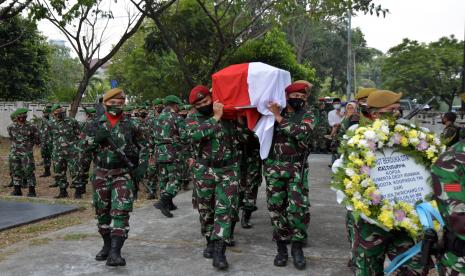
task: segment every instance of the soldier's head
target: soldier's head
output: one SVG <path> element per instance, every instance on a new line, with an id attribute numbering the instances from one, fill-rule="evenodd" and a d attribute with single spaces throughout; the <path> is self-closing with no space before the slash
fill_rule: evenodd
<path id="1" fill-rule="evenodd" d="M 124 105 L 123 112 L 124 116 L 130 118 L 132 117 L 133 109 L 134 108 L 130 105 L 126 105 L 125 107 Z"/>
<path id="2" fill-rule="evenodd" d="M 152 101 L 152 106 L 154 111 L 159 114 L 163 109 L 163 100 L 161 98 L 157 98 Z"/>
<path id="3" fill-rule="evenodd" d="M 367 105 L 367 99 L 369 95 L 373 92 L 377 90 L 376 88 L 360 88 L 355 96 L 355 99 L 359 105 Z"/>
<path id="4" fill-rule="evenodd" d="M 53 116 L 56 120 L 63 120 L 65 118 L 66 112 L 64 108 L 59 104 L 54 104 L 51 108 L 51 112 Z"/>
<path id="5" fill-rule="evenodd" d="M 18 123 L 19 124 L 23 124 L 26 122 L 27 118 L 28 109 L 26 108 L 17 108 L 10 116 L 11 120 Z"/>
<path id="6" fill-rule="evenodd" d="M 455 113 L 453 112 L 448 112 L 444 114 L 441 121 L 442 121 L 442 124 L 446 125 L 450 125 L 454 123 L 455 123 L 457 117 Z"/>
<path id="7" fill-rule="evenodd" d="M 179 110 L 179 106 L 183 104 L 180 98 L 174 95 L 169 95 L 165 97 L 163 101 L 163 104 L 173 112 L 177 113 Z"/>
<path id="8" fill-rule="evenodd" d="M 85 113 L 86 117 L 86 121 L 90 121 L 94 119 L 96 113 L 96 109 L 94 108 L 87 108 L 87 111 Z"/>
<path id="9" fill-rule="evenodd" d="M 211 116 L 213 113 L 213 107 L 212 96 L 210 90 L 206 87 L 202 85 L 197 85 L 197 86 L 193 88 L 190 92 L 189 97 L 189 104 L 193 105 L 198 112 L 206 116 Z"/>
<path id="10" fill-rule="evenodd" d="M 324 110 L 326 107 L 326 102 L 324 98 L 320 98 L 318 101 L 318 107 L 320 110 Z"/>
<path id="11" fill-rule="evenodd" d="M 125 94 L 123 90 L 119 88 L 113 88 L 106 92 L 103 97 L 103 103 L 105 107 L 106 112 L 111 115 L 115 116 L 119 116 L 123 113 L 123 109 L 125 102 L 126 99 Z"/>
<path id="12" fill-rule="evenodd" d="M 385 90 L 376 90 L 369 95 L 367 101 L 368 109 L 369 115 L 370 113 L 371 118 L 375 119 L 388 115 L 386 116 L 400 117 L 400 106 L 399 102 L 401 97 L 402 97 L 402 93 L 395 93 L 391 91 Z"/>
<path id="13" fill-rule="evenodd" d="M 286 95 L 286 99 L 288 104 L 287 109 L 290 112 L 294 112 L 302 110 L 306 105 L 308 97 L 313 85 L 307 81 L 299 80 L 291 84 L 285 89 Z"/>
<path id="14" fill-rule="evenodd" d="M 142 118 L 146 118 L 148 115 L 148 109 L 145 105 L 141 105 L 138 110 L 139 117 Z"/>
<path id="15" fill-rule="evenodd" d="M 47 119 L 49 119 L 51 111 L 51 107 L 52 107 L 51 105 L 47 104 L 44 108 L 42 112 L 43 113 L 43 117 Z"/>

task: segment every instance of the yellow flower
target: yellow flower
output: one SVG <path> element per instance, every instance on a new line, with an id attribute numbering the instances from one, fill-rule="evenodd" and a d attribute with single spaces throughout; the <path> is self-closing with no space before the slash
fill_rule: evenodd
<path id="1" fill-rule="evenodd" d="M 398 204 L 400 208 L 406 212 L 406 214 L 410 213 L 414 210 L 412 206 L 412 205 L 409 204 L 405 202 L 401 201 Z"/>
<path id="2" fill-rule="evenodd" d="M 367 188 L 364 193 L 364 197 L 369 198 L 371 194 L 375 192 L 377 189 L 375 188 L 377 187 L 371 186 Z"/>
<path id="3" fill-rule="evenodd" d="M 394 218 L 392 210 L 384 209 L 384 211 L 383 209 L 378 217 L 378 220 L 382 222 L 384 226 L 388 228 L 388 229 L 392 229 L 394 225 Z"/>
<path id="4" fill-rule="evenodd" d="M 400 142 L 403 147 L 407 147 L 408 145 L 408 139 L 404 136 L 403 135 L 400 141 Z"/>
<path id="5" fill-rule="evenodd" d="M 362 202 L 354 198 L 352 198 L 352 202 L 354 206 L 355 209 L 361 212 L 367 216 L 369 216 L 371 215 L 371 211 L 370 211 L 368 206 Z"/>
<path id="6" fill-rule="evenodd" d="M 394 128 L 395 131 L 397 132 L 401 132 L 406 129 L 405 128 L 403 125 L 402 125 L 396 125 Z"/>
<path id="7" fill-rule="evenodd" d="M 358 184 L 360 181 L 360 176 L 356 174 L 351 177 L 352 181 L 354 184 Z"/>
<path id="8" fill-rule="evenodd" d="M 376 130 L 381 128 L 382 124 L 382 121 L 378 119 L 372 124 L 372 128 Z"/>
<path id="9" fill-rule="evenodd" d="M 362 134 L 368 129 L 365 127 L 360 127 L 356 129 L 355 133 L 358 135 Z"/>
<path id="10" fill-rule="evenodd" d="M 427 158 L 430 159 L 432 159 L 436 156 L 435 155 L 434 151 L 433 151 L 429 149 L 426 151 Z"/>
<path id="11" fill-rule="evenodd" d="M 371 167 L 373 164 L 375 160 L 375 156 L 368 156 L 370 157 L 366 157 L 365 161 L 367 165 Z"/>
<path id="12" fill-rule="evenodd" d="M 408 133 L 408 137 L 411 138 L 418 138 L 418 132 L 415 130 L 410 130 Z"/>
<path id="13" fill-rule="evenodd" d="M 353 163 L 357 166 L 361 167 L 365 164 L 364 163 L 361 159 L 357 158 L 353 160 Z"/>

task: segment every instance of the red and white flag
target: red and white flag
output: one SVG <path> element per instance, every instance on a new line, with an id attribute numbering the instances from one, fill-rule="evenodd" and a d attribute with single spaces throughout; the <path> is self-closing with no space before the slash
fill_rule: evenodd
<path id="1" fill-rule="evenodd" d="M 221 102 L 225 107 L 224 118 L 234 119 L 239 111 L 247 115 L 248 128 L 254 131 L 259 138 L 260 146 L 260 155 L 263 160 L 268 156 L 272 141 L 273 135 L 274 117 L 268 109 L 269 102 L 277 102 L 283 109 L 286 105 L 285 89 L 291 82 L 290 72 L 259 62 L 231 65 L 212 75 L 212 88 L 213 100 Z"/>

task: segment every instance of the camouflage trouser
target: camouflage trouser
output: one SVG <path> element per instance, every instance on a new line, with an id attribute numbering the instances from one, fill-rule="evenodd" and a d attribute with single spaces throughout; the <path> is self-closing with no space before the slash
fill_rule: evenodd
<path id="1" fill-rule="evenodd" d="M 50 145 L 41 145 L 41 156 L 43 160 L 43 164 L 44 168 L 50 168 L 51 166 L 52 153 L 52 149 Z"/>
<path id="2" fill-rule="evenodd" d="M 90 154 L 81 154 L 78 161 L 75 167 L 76 171 L 73 176 L 73 183 L 75 184 L 75 188 L 83 187 L 88 183 L 90 166 L 92 162 L 93 156 Z"/>
<path id="3" fill-rule="evenodd" d="M 77 174 L 78 170 L 78 163 L 75 156 L 73 154 L 59 153 L 53 152 L 52 158 L 54 167 L 54 171 L 55 175 L 54 177 L 56 183 L 60 188 L 65 189 L 68 187 L 68 183 L 66 173 L 69 170 L 70 175 L 74 185 L 79 186 L 80 184 L 78 180 Z"/>
<path id="4" fill-rule="evenodd" d="M 318 151 L 323 151 L 327 150 L 327 144 L 328 140 L 323 136 L 327 134 L 327 128 L 317 128 L 312 138 L 312 142 L 313 150 Z"/>
<path id="5" fill-rule="evenodd" d="M 303 180 L 300 172 L 301 164 L 296 162 L 292 164 L 287 162 L 282 164 L 288 164 L 282 166 L 275 161 L 269 159 L 265 161 L 264 171 L 264 175 L 266 179 L 267 189 L 267 203 L 273 229 L 273 240 L 277 241 L 281 240 L 286 241 L 304 241 L 307 237 L 307 229 L 310 219 L 308 191 L 307 169 L 304 171 Z"/>
<path id="6" fill-rule="evenodd" d="M 375 225 L 366 222 L 361 219 L 356 223 L 351 213 L 349 213 L 347 222 L 348 224 L 349 235 L 352 239 L 350 242 L 352 246 L 352 264 L 355 270 L 355 274 L 360 276 L 379 275 L 383 275 L 385 255 L 391 260 L 400 254 L 408 250 L 415 244 L 405 231 L 394 231 L 388 232 Z M 421 264 L 420 253 L 411 259 L 398 269 L 401 275 L 421 275 L 423 268 Z"/>
<path id="7" fill-rule="evenodd" d="M 159 169 L 157 164 L 153 165 L 149 165 L 147 169 L 146 177 L 147 185 L 153 193 L 155 193 L 157 188 L 158 171 Z"/>
<path id="8" fill-rule="evenodd" d="M 205 166 L 197 162 L 193 167 L 194 184 L 197 197 L 197 202 L 200 219 L 202 234 L 214 240 L 222 239 L 229 243 L 231 234 L 231 221 L 237 221 L 238 217 L 237 211 L 238 203 L 239 169 L 238 163 L 236 164 L 220 168 L 214 168 Z"/>
<path id="9" fill-rule="evenodd" d="M 262 167 L 260 157 L 259 156 L 247 159 L 247 165 L 244 171 L 241 171 L 240 192 L 240 204 L 244 210 L 253 211 L 255 210 L 258 191 L 262 181 L 262 175 L 261 171 Z"/>
<path id="10" fill-rule="evenodd" d="M 442 276 L 452 276 L 465 275 L 465 256 L 461 257 L 459 257 L 452 253 L 453 252 L 446 251 L 443 255 L 440 261 L 439 265 L 440 269 L 439 274 Z"/>
<path id="11" fill-rule="evenodd" d="M 13 181 L 13 185 L 17 186 L 21 186 L 22 182 L 25 181 L 29 187 L 35 187 L 36 183 L 36 180 L 34 172 L 35 170 L 35 166 L 33 152 L 28 152 L 26 153 L 17 154 L 9 153 L 9 160 L 10 174 Z"/>
<path id="12" fill-rule="evenodd" d="M 179 190 L 180 186 L 180 181 L 179 168 L 177 162 L 172 162 L 168 163 L 159 163 L 158 165 L 159 169 L 158 180 L 161 195 L 169 195 L 174 198 L 177 194 Z"/>
<path id="13" fill-rule="evenodd" d="M 127 237 L 129 230 L 129 212 L 131 212 L 133 208 L 133 184 L 127 169 L 114 169 L 110 170 L 97 167 L 93 184 L 94 191 L 93 196 L 93 204 L 98 222 L 97 226 L 100 234 L 107 234 L 111 232 L 111 235 Z"/>

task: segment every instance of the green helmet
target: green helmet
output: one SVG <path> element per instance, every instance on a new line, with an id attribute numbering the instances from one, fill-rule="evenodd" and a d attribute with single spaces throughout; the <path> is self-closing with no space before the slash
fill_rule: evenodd
<path id="1" fill-rule="evenodd" d="M 154 105 L 162 105 L 163 104 L 163 100 L 161 98 L 157 98 L 153 100 L 152 103 Z"/>
<path id="2" fill-rule="evenodd" d="M 28 112 L 28 109 L 26 108 L 20 108 L 16 109 L 13 113 L 11 113 L 10 117 L 13 121 L 14 120 L 20 115 L 29 113 Z"/>
<path id="3" fill-rule="evenodd" d="M 180 105 L 182 104 L 182 102 L 180 98 L 174 95 L 169 95 L 165 97 L 163 102 L 164 104 L 168 104 L 172 103 Z"/>

